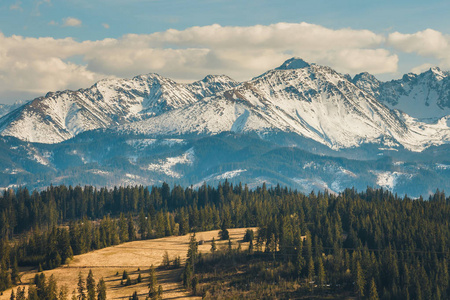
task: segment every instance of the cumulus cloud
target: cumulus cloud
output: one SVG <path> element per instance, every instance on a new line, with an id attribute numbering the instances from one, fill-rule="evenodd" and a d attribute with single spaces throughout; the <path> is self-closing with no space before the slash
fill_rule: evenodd
<path id="1" fill-rule="evenodd" d="M 438 59 L 443 67 L 450 67 L 450 36 L 442 34 L 441 32 L 431 29 L 428 29 L 411 34 L 405 34 L 398 32 L 390 33 L 387 40 L 388 44 L 401 51 L 408 53 L 414 53 L 420 55 L 420 56 L 431 57 Z"/>
<path id="2" fill-rule="evenodd" d="M 22 93 L 25 95 L 33 95 L 37 96 L 47 92 L 69 88 L 74 89 L 89 85 L 94 81 L 101 79 L 103 76 L 88 70 L 86 66 L 80 66 L 67 61 L 67 58 L 83 52 L 81 44 L 69 38 L 65 39 L 41 38 L 25 38 L 18 36 L 6 37 L 0 33 L 0 96 L 13 94 L 18 95 Z"/>
<path id="3" fill-rule="evenodd" d="M 129 34 L 117 39 L 107 39 L 95 41 L 76 41 L 70 38 L 61 39 L 47 38 L 29 38 L 18 36 L 6 37 L 0 33 L 0 96 L 11 90 L 27 92 L 43 93 L 54 90 L 85 87 L 106 76 L 129 77 L 144 73 L 154 72 L 182 81 L 190 81 L 197 80 L 208 74 L 226 74 L 238 80 L 246 80 L 267 70 L 278 66 L 285 60 L 293 56 L 299 56 L 308 61 L 331 66 L 341 72 L 354 74 L 365 70 L 374 74 L 394 72 L 397 70 L 398 56 L 383 48 L 386 40 L 385 36 L 366 30 L 341 29 L 335 30 L 308 23 L 278 23 L 266 26 L 260 25 L 245 27 L 237 27 L 214 25 L 188 28 L 184 30 L 169 30 L 146 35 Z M 81 26 L 81 21 L 74 18 L 68 18 L 63 21 L 66 26 Z M 78 65 L 73 62 L 72 57 L 82 58 L 84 64 Z"/>
<path id="4" fill-rule="evenodd" d="M 80 27 L 82 25 L 82 21 L 76 18 L 70 17 L 66 17 L 68 18 L 63 19 L 63 26 L 68 27 Z"/>

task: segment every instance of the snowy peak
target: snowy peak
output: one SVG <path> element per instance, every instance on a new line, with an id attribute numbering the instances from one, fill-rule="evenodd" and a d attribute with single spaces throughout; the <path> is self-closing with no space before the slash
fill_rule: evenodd
<path id="1" fill-rule="evenodd" d="M 102 128 L 106 128 L 153 117 L 166 112 L 193 104 L 201 99 L 237 85 L 238 83 L 225 76 L 209 76 L 205 82 L 201 81 L 190 85 L 179 84 L 172 80 L 156 74 L 145 74 L 129 79 L 117 79 L 113 78 L 101 80 L 89 88 L 76 91 L 70 91 L 52 92 L 25 105 L 18 111 L 9 114 L 0 119 L 0 129 L 1 135 L 9 135 L 32 142 L 49 143 L 57 143 L 73 137 L 82 132 Z"/>
<path id="2" fill-rule="evenodd" d="M 225 75 L 208 75 L 203 79 L 190 84 L 186 85 L 186 87 L 190 92 L 194 94 L 197 99 L 200 100 L 204 98 L 213 96 L 218 93 L 228 90 L 235 87 L 239 85 L 240 83 Z"/>
<path id="3" fill-rule="evenodd" d="M 282 65 L 276 68 L 276 70 L 287 70 L 298 69 L 307 68 L 311 65 L 302 59 L 294 57 L 285 61 Z"/>
<path id="4" fill-rule="evenodd" d="M 397 115 L 349 82 L 346 76 L 326 67 L 311 64 L 309 68 L 280 70 L 271 70 L 260 76 L 217 95 L 214 102 L 197 102 L 192 106 L 161 115 L 151 119 L 126 125 L 118 129 L 136 133 L 153 135 L 188 134 L 214 134 L 226 131 L 239 132 L 256 132 L 260 134 L 283 131 L 293 133 L 311 139 L 335 149 L 358 146 L 363 143 L 398 140 L 407 135 L 407 126 Z"/>
<path id="5" fill-rule="evenodd" d="M 374 97 L 377 97 L 379 94 L 379 90 L 381 83 L 378 79 L 376 79 L 373 75 L 366 72 L 364 72 L 354 76 L 354 78 L 350 81 L 354 84 L 359 88 Z"/>
<path id="6" fill-rule="evenodd" d="M 425 74 L 429 74 L 435 78 L 435 80 L 439 81 L 449 76 L 448 72 L 446 72 L 442 71 L 439 67 L 433 67 L 428 70 L 430 71 L 425 72 Z"/>
<path id="7" fill-rule="evenodd" d="M 440 118 L 450 114 L 450 77 L 448 72 L 442 71 L 436 67 L 418 75 L 410 73 L 404 75 L 401 79 L 383 83 L 378 87 L 378 100 L 392 108 L 400 110 L 408 114 L 413 117 L 429 122 L 433 122 Z"/>

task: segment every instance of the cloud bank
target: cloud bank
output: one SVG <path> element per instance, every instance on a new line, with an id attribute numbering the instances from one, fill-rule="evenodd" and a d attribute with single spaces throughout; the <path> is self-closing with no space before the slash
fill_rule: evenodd
<path id="1" fill-rule="evenodd" d="M 299 56 L 308 61 L 331 66 L 340 72 L 353 74 L 364 71 L 375 74 L 392 73 L 398 70 L 398 56 L 385 48 L 389 46 L 399 51 L 416 53 L 420 55 L 435 57 L 450 65 L 449 38 L 436 31 L 428 30 L 409 35 L 396 32 L 386 36 L 366 30 L 340 29 L 336 30 L 317 25 L 305 23 L 278 23 L 266 26 L 260 25 L 245 27 L 237 27 L 214 25 L 188 28 L 184 30 L 169 30 L 146 35 L 129 34 L 117 39 L 107 39 L 95 41 L 79 41 L 69 38 L 62 39 L 48 38 L 31 38 L 13 35 L 8 37 L 0 33 L 0 96 L 13 94 L 40 95 L 50 91 L 87 87 L 102 78 L 110 76 L 129 77 L 140 74 L 154 72 L 182 81 L 191 81 L 200 79 L 208 74 L 226 74 L 238 80 L 246 80 L 278 65 L 292 56 Z M 65 26 L 81 26 L 81 21 L 74 18 L 66 18 Z"/>

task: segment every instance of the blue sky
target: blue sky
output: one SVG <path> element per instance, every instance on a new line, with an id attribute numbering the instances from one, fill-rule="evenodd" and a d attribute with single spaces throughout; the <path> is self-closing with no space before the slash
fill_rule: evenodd
<path id="1" fill-rule="evenodd" d="M 450 5 L 448 1 L 292 1 L 186 0 L 2 0 L 0 6 L 0 103 L 10 103 L 16 100 L 30 99 L 51 90 L 72 89 L 87 87 L 101 78 L 110 76 L 129 77 L 143 73 L 156 72 L 182 82 L 200 79 L 210 73 L 226 73 L 238 80 L 248 79 L 280 64 L 291 55 L 301 56 L 310 61 L 329 65 L 339 71 L 353 75 L 362 71 L 369 71 L 382 80 L 397 78 L 410 71 L 419 72 L 436 65 L 444 69 L 450 69 Z"/>

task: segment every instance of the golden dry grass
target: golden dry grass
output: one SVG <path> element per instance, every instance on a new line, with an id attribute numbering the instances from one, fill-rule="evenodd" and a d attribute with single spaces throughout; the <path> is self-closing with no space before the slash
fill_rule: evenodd
<path id="1" fill-rule="evenodd" d="M 143 300 L 148 292 L 148 272 L 151 265 L 158 267 L 162 262 L 163 254 L 167 251 L 171 260 L 180 255 L 183 264 L 186 257 L 190 235 L 169 237 L 159 239 L 131 242 L 95 251 L 81 255 L 75 256 L 68 266 L 64 266 L 44 272 L 47 278 L 54 274 L 59 286 L 67 286 L 69 293 L 69 300 L 76 287 L 79 271 L 85 280 L 91 268 L 97 282 L 103 276 L 107 286 L 107 299 L 127 299 L 135 290 Z M 163 299 L 175 299 L 192 298 L 200 299 L 200 297 L 192 297 L 182 288 L 181 279 L 182 269 L 170 270 L 157 270 L 158 283 L 163 287 Z M 196 233 L 197 242 L 203 240 L 204 244 L 199 246 L 199 251 L 203 253 L 209 253 L 212 238 L 218 239 L 218 230 Z M 120 284 L 122 277 L 122 273 L 125 269 L 133 281 L 138 275 L 137 268 L 140 268 L 143 279 L 142 283 L 124 287 Z M 243 238 L 246 228 L 229 229 L 230 238 L 236 248 L 237 242 Z M 22 271 L 22 281 L 25 287 L 34 277 L 36 270 Z M 10 298 L 11 288 L 0 295 L 0 300 Z M 217 241 L 218 247 L 228 242 L 224 241 Z M 118 271 L 119 275 L 115 275 Z"/>

